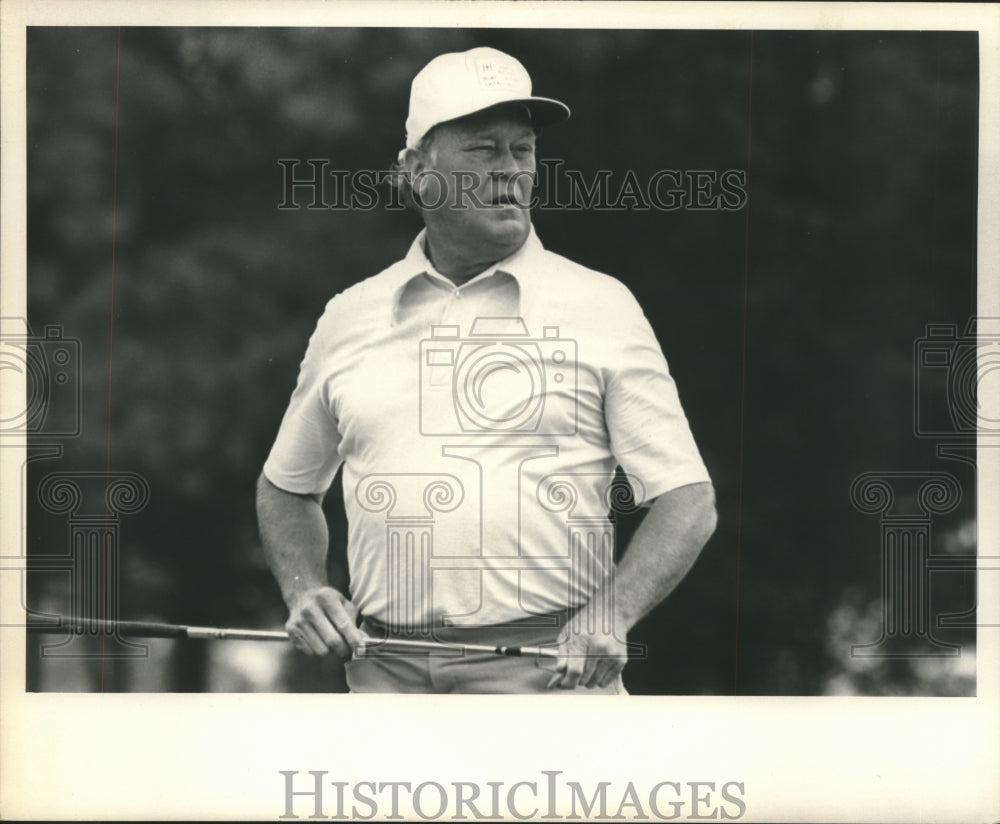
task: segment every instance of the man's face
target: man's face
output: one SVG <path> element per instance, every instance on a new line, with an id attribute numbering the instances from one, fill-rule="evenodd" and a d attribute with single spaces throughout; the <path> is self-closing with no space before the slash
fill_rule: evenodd
<path id="1" fill-rule="evenodd" d="M 424 216 L 428 224 L 455 237 L 510 253 L 519 248 L 526 238 L 530 228 L 530 203 L 536 166 L 535 137 L 527 111 L 521 105 L 514 104 L 496 108 L 437 127 L 423 169 L 428 178 L 422 189 L 418 179 L 416 191 L 425 209 Z"/>

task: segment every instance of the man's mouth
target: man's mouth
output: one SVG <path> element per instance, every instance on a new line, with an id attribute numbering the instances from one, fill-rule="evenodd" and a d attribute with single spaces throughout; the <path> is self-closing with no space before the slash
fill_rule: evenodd
<path id="1" fill-rule="evenodd" d="M 499 207 L 508 206 L 523 208 L 523 205 L 519 199 L 514 196 L 507 194 L 498 194 L 493 197 L 490 203 L 490 205 Z"/>

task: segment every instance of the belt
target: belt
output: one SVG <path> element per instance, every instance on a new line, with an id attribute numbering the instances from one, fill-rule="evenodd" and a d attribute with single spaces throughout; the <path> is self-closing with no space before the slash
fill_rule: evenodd
<path id="1" fill-rule="evenodd" d="M 504 623 L 487 625 L 470 625 L 458 624 L 448 617 L 432 619 L 422 626 L 404 626 L 387 624 L 369 616 L 360 616 L 359 626 L 373 637 L 424 637 L 440 629 L 457 631 L 468 630 L 505 630 L 510 631 L 540 629 L 561 629 L 578 608 L 572 608 L 549 613 L 531 615 Z"/>

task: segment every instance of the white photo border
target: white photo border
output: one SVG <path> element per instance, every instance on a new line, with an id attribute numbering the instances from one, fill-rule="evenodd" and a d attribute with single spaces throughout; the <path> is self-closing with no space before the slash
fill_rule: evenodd
<path id="1" fill-rule="evenodd" d="M 740 782 L 746 821 L 996 821 L 1000 816 L 1000 626 L 979 627 L 976 698 L 758 698 L 636 697 L 611 703 L 595 698 L 540 702 L 525 698 L 475 697 L 422 698 L 331 695 L 74 695 L 25 693 L 23 630 L 18 629 L 18 576 L 1 576 L 0 816 L 13 819 L 277 819 L 285 811 L 282 771 L 326 771 L 328 781 L 500 782 L 544 781 L 545 771 L 562 770 L 562 778 L 591 788 L 610 780 L 619 797 L 628 781 L 643 793 L 660 782 Z M 1000 10 L 971 4 L 614 3 L 553 3 L 307 2 L 71 2 L 5 0 L 0 7 L 2 78 L 2 314 L 25 316 L 25 27 L 30 25 L 371 26 L 557 27 L 735 29 L 867 29 L 978 30 L 980 39 L 978 315 L 1000 315 Z M 979 455 L 978 515 L 981 553 L 996 555 L 1000 540 L 1000 460 L 993 449 Z M 17 450 L 2 450 L 0 521 L 21 523 Z M 979 605 L 1000 603 L 997 574 L 979 576 Z M 2 556 L 18 554 L 21 535 L 4 530 Z M 997 397 L 982 400 L 1000 409 Z"/>

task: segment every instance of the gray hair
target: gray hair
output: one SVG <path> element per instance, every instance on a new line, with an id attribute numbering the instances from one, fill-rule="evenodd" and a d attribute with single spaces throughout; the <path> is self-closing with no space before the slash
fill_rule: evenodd
<path id="1" fill-rule="evenodd" d="M 420 208 L 413 197 L 412 179 L 404 161 L 400 159 L 390 165 L 390 174 L 388 179 L 391 186 L 399 192 L 401 201 L 406 208 L 419 212 Z M 431 128 L 419 141 L 414 151 L 422 158 L 433 162 L 434 158 L 433 142 L 435 138 L 436 128 Z M 405 153 L 401 152 L 400 157 L 404 157 Z"/>

